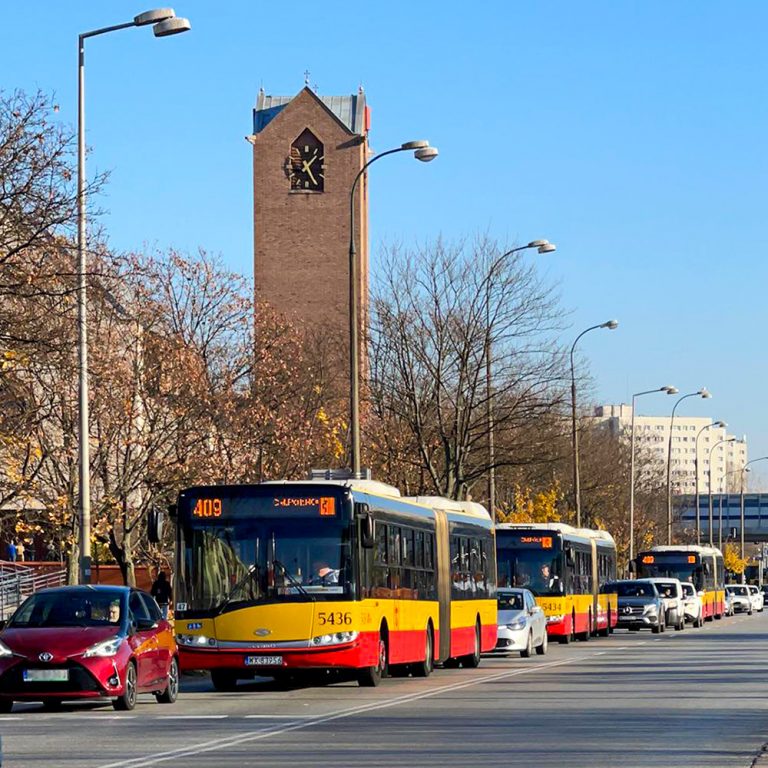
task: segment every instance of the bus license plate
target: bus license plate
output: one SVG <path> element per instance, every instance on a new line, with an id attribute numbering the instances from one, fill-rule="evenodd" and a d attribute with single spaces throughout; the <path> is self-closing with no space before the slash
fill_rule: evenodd
<path id="1" fill-rule="evenodd" d="M 245 666 L 283 666 L 283 656 L 263 656 L 245 656 Z"/>
<path id="2" fill-rule="evenodd" d="M 23 672 L 23 678 L 25 682 L 65 682 L 69 680 L 69 669 L 25 669 Z"/>

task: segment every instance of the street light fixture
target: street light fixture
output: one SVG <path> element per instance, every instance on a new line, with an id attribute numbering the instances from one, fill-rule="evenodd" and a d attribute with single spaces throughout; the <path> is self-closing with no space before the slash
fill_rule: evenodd
<path id="1" fill-rule="evenodd" d="M 496 493 L 495 488 L 495 457 L 493 396 L 492 387 L 492 350 L 490 320 L 490 281 L 496 268 L 508 257 L 517 252 L 535 248 L 539 254 L 550 253 L 556 251 L 556 246 L 547 240 L 534 240 L 523 246 L 512 248 L 501 255 L 491 266 L 489 272 L 488 298 L 486 304 L 486 388 L 488 431 L 488 464 L 489 468 L 488 481 L 489 511 L 495 522 Z"/>
<path id="2" fill-rule="evenodd" d="M 124 29 L 152 24 L 155 36 L 162 37 L 187 31 L 192 27 L 187 19 L 176 17 L 173 8 L 161 8 L 145 12 L 134 17 L 133 21 L 90 31 L 79 35 L 78 40 L 78 164 L 77 197 L 78 308 L 79 428 L 78 437 L 79 459 L 80 537 L 80 582 L 90 583 L 90 465 L 89 434 L 88 358 L 87 333 L 86 194 L 85 189 L 85 39 Z"/>
<path id="3" fill-rule="evenodd" d="M 358 308 L 360 287 L 356 254 L 354 209 L 355 191 L 359 180 L 372 164 L 389 155 L 406 151 L 413 151 L 414 158 L 422 162 L 429 162 L 438 156 L 438 149 L 429 145 L 427 140 L 419 140 L 402 143 L 399 147 L 381 153 L 366 162 L 357 174 L 351 187 L 350 196 L 349 282 L 349 327 L 350 397 L 351 460 L 353 477 L 357 479 L 361 477 L 360 454 L 359 373 L 360 364 L 359 355 L 359 315 Z"/>
<path id="4" fill-rule="evenodd" d="M 577 404 L 576 395 L 574 352 L 578 342 L 586 333 L 598 329 L 606 329 L 613 330 L 618 327 L 618 320 L 613 319 L 590 327 L 580 333 L 573 342 L 570 352 L 571 382 L 572 417 L 572 440 L 573 462 L 573 478 L 576 513 L 576 526 L 581 527 L 581 511 L 579 465 L 579 450 L 576 411 Z"/>
<path id="5" fill-rule="evenodd" d="M 700 503 L 699 476 L 698 447 L 698 441 L 701 434 L 708 429 L 713 428 L 719 428 L 726 429 L 727 423 L 723 421 L 716 421 L 701 428 L 697 433 L 695 441 L 694 471 L 695 477 L 695 499 L 696 521 L 696 529 L 697 545 L 701 545 Z"/>
<path id="6" fill-rule="evenodd" d="M 710 399 L 711 395 L 705 386 L 698 391 L 684 395 L 678 399 L 673 407 L 670 422 L 670 431 L 668 445 L 667 468 L 667 544 L 672 545 L 672 505 L 671 482 L 671 463 L 672 435 L 675 415 L 677 407 L 682 401 L 691 397 L 700 397 L 704 399 Z"/>
<path id="7" fill-rule="evenodd" d="M 635 471 L 635 401 L 637 397 L 654 393 L 664 392 L 668 395 L 672 395 L 677 394 L 679 390 L 674 385 L 666 385 L 659 388 L 636 393 L 632 395 L 631 444 L 630 483 L 630 505 L 629 536 L 629 561 L 631 562 L 634 558 L 634 507 L 635 485 L 634 479 Z"/>
<path id="8" fill-rule="evenodd" d="M 714 547 L 713 526 L 713 510 L 712 487 L 712 453 L 719 445 L 736 441 L 735 437 L 725 438 L 718 441 L 711 446 L 708 457 L 708 507 L 709 517 L 708 521 L 709 533 L 709 545 Z M 722 540 L 722 529 L 719 533 L 720 540 Z M 722 518 L 720 518 L 720 529 L 722 526 Z"/>

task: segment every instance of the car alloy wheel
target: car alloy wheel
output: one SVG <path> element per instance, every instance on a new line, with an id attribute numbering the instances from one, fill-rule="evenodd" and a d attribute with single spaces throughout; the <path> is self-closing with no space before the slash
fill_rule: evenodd
<path id="1" fill-rule="evenodd" d="M 136 704 L 137 696 L 137 676 L 135 662 L 129 662 L 126 670 L 124 691 L 123 695 L 114 700 L 113 705 L 115 710 L 122 711 L 128 711 L 133 710 Z"/>

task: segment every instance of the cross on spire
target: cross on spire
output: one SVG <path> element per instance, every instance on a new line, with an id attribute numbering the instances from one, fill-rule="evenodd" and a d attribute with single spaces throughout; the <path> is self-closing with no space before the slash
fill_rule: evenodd
<path id="1" fill-rule="evenodd" d="M 310 84 L 310 76 L 311 74 L 309 70 L 305 70 L 304 73 L 304 82 L 305 86 L 309 86 Z"/>

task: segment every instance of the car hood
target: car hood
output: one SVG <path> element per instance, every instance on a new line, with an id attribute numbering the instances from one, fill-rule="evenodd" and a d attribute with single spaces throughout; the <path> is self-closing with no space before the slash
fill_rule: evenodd
<path id="1" fill-rule="evenodd" d="M 522 610 L 500 610 L 498 613 L 498 625 L 516 622 L 527 617 L 527 613 Z"/>
<path id="2" fill-rule="evenodd" d="M 80 655 L 92 645 L 118 635 L 116 627 L 105 627 L 57 627 L 35 628 L 8 628 L 0 634 L 0 638 L 15 654 L 30 657 L 36 657 L 43 652 L 52 654 L 51 662 L 62 661 L 73 656 Z"/>
<path id="3" fill-rule="evenodd" d="M 624 597 L 618 596 L 618 606 L 642 606 L 655 603 L 657 599 L 651 596 L 647 597 Z"/>

